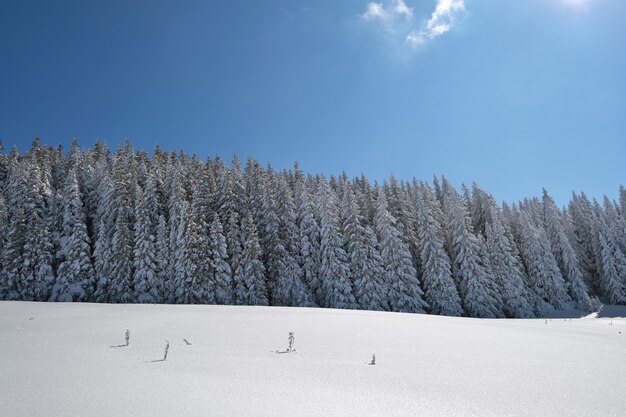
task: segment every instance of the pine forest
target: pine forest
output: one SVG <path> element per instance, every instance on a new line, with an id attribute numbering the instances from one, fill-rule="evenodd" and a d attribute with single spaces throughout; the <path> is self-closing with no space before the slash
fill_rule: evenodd
<path id="1" fill-rule="evenodd" d="M 204 160 L 181 152 L 137 151 L 128 143 L 114 150 L 98 142 L 91 148 L 80 148 L 76 139 L 68 153 L 59 147 L 42 146 L 37 138 L 23 155 L 14 150 L 0 155 L 0 299 L 11 300 L 117 303 L 148 303 L 312 306 L 490 318 L 530 318 L 565 309 L 592 311 L 602 303 L 621 304 L 626 302 L 626 190 L 620 185 L 618 201 L 589 199 L 584 193 L 574 193 L 566 207 L 559 207 L 545 189 L 540 198 L 529 198 L 514 204 L 500 203 L 476 184 L 456 190 L 443 176 L 429 182 L 417 179 L 402 181 L 391 177 L 381 183 L 369 181 L 365 176 L 350 178 L 345 174 L 329 177 L 301 172 L 296 163 L 291 170 L 277 171 L 250 158 L 244 164 L 236 157 L 227 162 L 217 157 Z"/>

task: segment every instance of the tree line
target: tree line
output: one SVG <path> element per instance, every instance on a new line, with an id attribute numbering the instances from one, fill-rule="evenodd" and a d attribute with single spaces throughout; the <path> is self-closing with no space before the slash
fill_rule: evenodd
<path id="1" fill-rule="evenodd" d="M 113 151 L 101 142 L 82 150 L 75 139 L 68 153 L 60 147 L 43 146 L 38 139 L 21 155 L 15 150 L 0 154 L 0 299 L 11 300 L 62 301 L 120 303 L 154 303 L 313 306 L 478 317 L 535 318 L 556 309 L 593 310 L 602 302 L 626 303 L 626 190 L 620 186 L 618 203 L 605 197 L 602 203 L 575 192 L 567 207 L 559 208 L 545 189 L 541 198 L 528 198 L 516 204 L 497 204 L 494 198 L 475 184 L 457 191 L 443 176 L 432 181 L 398 181 L 394 176 L 380 184 L 361 177 L 311 175 L 298 169 L 277 171 L 248 157 L 244 168 L 236 156 L 228 164 L 218 156 L 202 161 L 197 156 L 155 148 L 152 154 L 134 149 L 129 142 Z"/>

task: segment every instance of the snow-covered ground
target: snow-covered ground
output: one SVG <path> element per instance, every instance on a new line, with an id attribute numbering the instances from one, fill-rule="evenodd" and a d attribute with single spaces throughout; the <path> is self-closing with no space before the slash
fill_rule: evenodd
<path id="1" fill-rule="evenodd" d="M 371 416 L 626 416 L 626 321 L 623 309 L 606 310 L 612 318 L 602 314 L 576 319 L 499 320 L 488 320 L 405 314 L 320 309 L 256 307 L 72 304 L 0 302 L 0 415 L 5 416 Z M 295 353 L 278 354 L 274 351 L 287 349 L 289 331 L 295 332 Z M 171 342 L 167 361 L 154 362 L 162 357 L 166 338 Z M 130 329 L 130 346 L 112 347 L 124 343 L 125 330 Z M 376 366 L 367 365 L 375 352 Z"/>

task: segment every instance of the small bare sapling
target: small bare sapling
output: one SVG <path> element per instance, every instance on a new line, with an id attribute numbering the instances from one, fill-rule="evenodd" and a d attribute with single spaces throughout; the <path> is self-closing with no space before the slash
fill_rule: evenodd
<path id="1" fill-rule="evenodd" d="M 164 351 L 163 361 L 165 361 L 167 358 L 169 347 L 169 342 L 170 341 L 166 340 L 166 343 Z"/>
<path id="2" fill-rule="evenodd" d="M 295 333 L 293 332 L 289 332 L 289 340 L 287 352 L 291 352 L 294 351 L 293 347 L 295 340 Z"/>

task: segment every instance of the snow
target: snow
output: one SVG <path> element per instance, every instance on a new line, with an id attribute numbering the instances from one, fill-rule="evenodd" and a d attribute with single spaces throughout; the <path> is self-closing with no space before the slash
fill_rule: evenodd
<path id="1" fill-rule="evenodd" d="M 626 415 L 626 307 L 607 307 L 597 314 L 578 319 L 491 320 L 380 312 L 303 308 L 167 305 L 125 305 L 13 302 L 0 302 L 0 399 L 2 416 L 360 416 L 622 416 Z M 287 349 L 289 331 L 295 332 L 295 353 L 277 354 L 273 351 Z M 153 362 L 162 358 L 167 338 L 170 344 L 167 361 Z M 130 346 L 113 347 L 124 343 L 125 329 L 130 329 Z M 375 353 L 376 366 L 367 365 Z"/>

